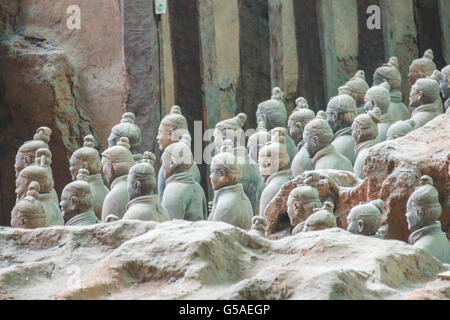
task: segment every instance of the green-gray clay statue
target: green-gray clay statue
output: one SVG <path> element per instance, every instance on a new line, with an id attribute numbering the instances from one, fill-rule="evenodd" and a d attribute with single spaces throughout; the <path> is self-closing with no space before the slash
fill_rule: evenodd
<path id="1" fill-rule="evenodd" d="M 228 223 L 246 230 L 250 229 L 252 223 L 253 211 L 252 205 L 249 199 L 245 193 L 241 182 L 242 169 L 233 152 L 233 142 L 230 140 L 225 140 L 222 147 L 222 152 L 218 154 L 212 159 L 210 179 L 214 192 L 214 197 L 212 209 L 209 218 L 210 221 L 220 221 Z"/>
<path id="2" fill-rule="evenodd" d="M 127 180 L 127 188 L 130 201 L 128 203 L 126 209 L 127 210 L 122 219 L 125 220 L 130 220 L 151 221 L 160 222 L 169 221 L 170 217 L 168 213 L 160 203 L 156 193 L 157 187 L 155 172 L 153 166 L 156 159 L 155 155 L 150 152 L 144 152 L 143 159 L 141 162 L 135 165 L 130 169 Z"/>
<path id="3" fill-rule="evenodd" d="M 412 232 L 409 238 L 409 243 L 414 246 L 428 250 L 435 258 L 443 263 L 450 263 L 450 244 L 445 234 L 441 228 L 441 224 L 437 219 L 442 215 L 442 208 L 439 199 L 439 195 L 437 190 L 433 185 L 433 180 L 428 176 L 422 176 L 420 180 L 420 184 L 411 195 L 407 202 L 406 215 L 408 223 L 408 229 Z"/>
<path id="4" fill-rule="evenodd" d="M 350 161 L 344 156 L 337 152 L 332 142 L 334 137 L 333 131 L 327 122 L 321 116 L 318 112 L 318 116 L 307 125 L 304 132 L 305 147 L 312 159 L 313 169 L 328 169 L 345 170 L 353 172 L 353 167 Z"/>
<path id="5" fill-rule="evenodd" d="M 356 102 L 352 97 L 346 94 L 344 94 L 331 98 L 327 107 L 327 121 L 334 133 L 334 138 L 332 143 L 336 150 L 338 152 L 347 158 L 353 165 L 355 161 L 355 142 L 352 136 L 352 131 L 351 126 L 356 115 Z"/>
<path id="6" fill-rule="evenodd" d="M 410 112 L 406 106 L 403 102 L 402 91 L 401 93 L 402 85 L 402 78 L 399 69 L 399 65 L 397 57 L 390 57 L 389 62 L 376 69 L 373 76 L 373 86 L 379 85 L 386 81 L 389 85 L 389 92 L 390 98 L 389 113 L 392 118 L 392 121 L 395 122 L 401 120 L 406 120 L 410 118 Z"/>
<path id="7" fill-rule="evenodd" d="M 93 205 L 93 209 L 98 219 L 101 219 L 102 215 L 103 202 L 109 190 L 104 184 L 102 174 L 102 167 L 100 155 L 97 149 L 95 149 L 95 138 L 91 135 L 84 137 L 83 147 L 75 151 L 70 158 L 70 171 L 73 181 L 77 181 L 77 174 L 81 168 L 88 170 L 89 174 L 88 178 L 88 182 L 91 188 Z"/>
<path id="8" fill-rule="evenodd" d="M 121 137 L 116 145 L 109 148 L 102 153 L 102 161 L 103 173 L 107 183 L 110 185 L 110 191 L 105 198 L 102 211 L 102 221 L 105 222 L 108 216 L 113 215 L 121 219 L 125 213 L 128 201 L 127 182 L 127 177 L 130 169 L 135 163 L 133 156 L 130 150 L 129 140 L 125 137 Z"/>
<path id="9" fill-rule="evenodd" d="M 365 179 L 365 174 L 363 169 L 365 161 L 368 155 L 369 149 L 375 145 L 379 142 L 377 138 L 378 134 L 378 124 L 380 121 L 381 114 L 381 110 L 377 107 L 372 110 L 367 112 L 367 114 L 362 114 L 356 117 L 352 125 L 352 134 L 355 140 L 356 144 L 355 148 L 356 160 L 354 166 L 354 171 L 357 176 L 361 179 Z"/>
<path id="10" fill-rule="evenodd" d="M 377 232 L 381 225 L 382 219 L 382 213 L 384 205 L 384 201 L 379 199 L 366 203 L 361 203 L 357 206 L 351 209 L 351 210 L 347 217 L 347 231 L 356 234 L 368 236 L 375 236 Z"/>
<path id="11" fill-rule="evenodd" d="M 34 181 L 38 182 L 40 189 L 39 200 L 43 206 L 46 217 L 46 226 L 64 225 L 63 218 L 59 207 L 51 193 L 54 187 L 54 182 L 50 166 L 51 162 L 51 153 L 49 149 L 45 148 L 41 148 L 36 151 L 35 158 L 35 164 L 26 167 L 20 172 L 16 182 L 16 194 L 19 201 L 23 199 L 27 194 L 28 189 L 31 182 Z"/>
<path id="12" fill-rule="evenodd" d="M 191 136 L 185 133 L 178 142 L 170 144 L 165 150 L 162 156 L 162 166 L 161 170 L 165 170 L 166 183 L 161 204 L 167 211 L 171 219 L 182 219 L 191 221 L 206 220 L 208 215 L 205 193 L 199 183 L 195 181 L 191 172 L 191 168 L 194 162 L 191 150 Z"/>

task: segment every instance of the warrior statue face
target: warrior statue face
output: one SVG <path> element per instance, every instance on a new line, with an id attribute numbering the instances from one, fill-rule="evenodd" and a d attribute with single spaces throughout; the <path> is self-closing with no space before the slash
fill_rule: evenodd
<path id="1" fill-rule="evenodd" d="M 416 82 L 419 78 L 423 78 L 423 75 L 420 69 L 417 64 L 414 63 L 413 62 L 409 68 L 408 78 L 411 84 L 415 84 Z"/>
<path id="2" fill-rule="evenodd" d="M 275 158 L 277 157 L 271 157 L 271 155 L 265 154 L 261 154 L 261 152 L 260 151 L 258 160 L 259 170 L 260 174 L 262 175 L 265 181 L 273 174 L 279 171 L 279 166 L 278 159 Z"/>
<path id="3" fill-rule="evenodd" d="M 75 216 L 80 213 L 80 201 L 78 197 L 70 191 L 64 189 L 61 195 L 60 207 L 64 220 L 67 221 L 74 217 Z"/>
<path id="4" fill-rule="evenodd" d="M 354 99 L 350 96 L 346 94 L 343 94 L 338 96 L 331 98 L 327 106 L 326 112 L 327 116 L 327 121 L 333 132 L 335 133 L 344 128 L 350 127 L 356 115 L 356 103 Z"/>
<path id="5" fill-rule="evenodd" d="M 297 119 L 293 118 L 289 118 L 288 123 L 289 134 L 296 144 L 297 144 L 302 140 L 303 132 L 304 128 L 302 123 Z"/>
<path id="6" fill-rule="evenodd" d="M 272 141 L 265 146 L 260 150 L 259 155 L 258 161 L 259 171 L 261 175 L 265 181 L 272 175 L 283 169 L 288 165 L 289 161 L 289 157 L 287 153 L 285 145 Z"/>
<path id="7" fill-rule="evenodd" d="M 19 176 L 16 180 L 16 187 L 15 192 L 19 200 L 23 199 L 26 196 L 29 185 L 31 181 L 28 179 L 24 177 L 19 175 Z"/>
<path id="8" fill-rule="evenodd" d="M 125 137 L 121 137 L 117 143 L 117 145 L 109 148 L 102 153 L 102 168 L 105 179 L 110 184 L 117 178 L 124 175 L 128 174 L 130 169 L 135 163 L 132 155 L 130 151 L 129 139 Z"/>
<path id="9" fill-rule="evenodd" d="M 91 189 L 88 183 L 89 170 L 84 169 L 80 169 L 79 173 L 77 176 L 77 180 L 66 185 L 62 192 L 61 197 L 60 206 L 63 217 L 66 222 L 77 215 L 89 211 L 87 210 L 92 210 L 92 194 Z"/>
<path id="10" fill-rule="evenodd" d="M 313 157 L 321 148 L 322 147 L 320 143 L 319 137 L 308 132 L 304 132 L 303 138 L 305 141 L 305 147 L 311 157 Z"/>
<path id="11" fill-rule="evenodd" d="M 18 177 L 19 173 L 26 167 L 34 163 L 34 155 L 35 151 L 27 153 L 28 152 L 18 152 L 15 161 L 15 166 L 14 164 L 15 169 L 16 177 Z"/>
<path id="12" fill-rule="evenodd" d="M 423 93 L 422 91 L 418 89 L 417 85 L 416 84 L 412 86 L 410 94 L 410 101 L 409 106 L 415 108 L 413 107 L 417 107 L 423 104 Z"/>
<path id="13" fill-rule="evenodd" d="M 127 190 L 129 197 L 130 200 L 143 196 L 142 184 L 140 180 L 134 173 L 130 172 L 127 178 Z"/>
<path id="14" fill-rule="evenodd" d="M 88 170 L 89 174 L 92 175 L 100 173 L 102 169 L 100 156 L 97 149 L 94 148 L 96 142 L 95 137 L 91 135 L 86 135 L 84 139 L 83 147 L 76 150 L 72 155 L 69 162 L 69 168 L 73 181 L 77 181 L 77 176 L 81 168 L 82 169 Z"/>
<path id="15" fill-rule="evenodd" d="M 210 179 L 214 190 L 218 190 L 228 186 L 232 185 L 234 181 L 234 178 L 232 177 L 232 173 L 227 171 L 226 168 L 219 164 L 213 164 L 211 167 Z"/>
<path id="16" fill-rule="evenodd" d="M 36 151 L 35 158 L 36 163 L 32 165 L 25 167 L 19 174 L 16 180 L 16 187 L 15 192 L 18 198 L 18 199 L 22 199 L 26 196 L 27 192 L 29 186 L 32 181 L 36 181 L 40 186 L 40 193 L 50 193 L 54 186 L 54 182 L 51 171 L 50 167 L 51 161 L 51 155 L 50 151 L 46 148 L 41 148 Z"/>
<path id="17" fill-rule="evenodd" d="M 69 170 L 71 174 L 73 182 L 74 180 L 75 182 L 78 173 L 81 168 L 88 169 L 88 164 L 74 157 L 71 157 L 70 161 L 69 162 Z"/>
<path id="18" fill-rule="evenodd" d="M 178 130 L 174 129 L 171 125 L 161 122 L 160 127 L 159 125 L 157 140 L 159 148 L 160 151 L 164 151 L 167 147 L 168 146 L 173 143 L 179 141 L 183 133 L 186 133 L 186 130 Z M 179 133 L 176 131 L 180 131 Z"/>
<path id="19" fill-rule="evenodd" d="M 186 118 L 182 114 L 181 107 L 176 105 L 171 108 L 170 113 L 165 116 L 161 121 L 158 132 L 157 140 L 159 147 L 159 149 L 162 153 L 169 145 L 179 141 L 184 134 L 189 134 L 187 122 Z"/>
<path id="20" fill-rule="evenodd" d="M 233 140 L 225 140 L 221 152 L 214 156 L 212 160 L 210 177 L 211 183 L 215 191 L 239 183 L 242 176 L 242 171 L 241 167 L 238 163 L 237 159 L 233 153 Z"/>
<path id="21" fill-rule="evenodd" d="M 427 225 L 424 218 L 424 212 L 423 208 L 419 207 L 415 202 L 410 199 L 409 199 L 407 203 L 407 209 L 406 216 L 408 224 L 408 228 L 410 231 L 414 231 L 419 229 Z"/>
<path id="22" fill-rule="evenodd" d="M 16 180 L 16 187 L 15 192 L 19 200 L 23 199 L 27 195 L 27 191 L 31 182 L 36 181 L 40 184 L 40 193 L 50 193 L 54 186 L 54 182 L 50 172 L 45 168 L 40 168 L 37 166 L 33 165 L 28 167 L 21 172 Z"/>
<path id="23" fill-rule="evenodd" d="M 433 50 L 429 49 L 424 52 L 423 57 L 414 60 L 411 64 L 409 68 L 409 72 L 408 77 L 410 81 L 411 85 L 414 85 L 418 79 L 427 77 L 431 75 L 436 68 L 436 65 L 433 60 L 434 58 Z"/>
<path id="24" fill-rule="evenodd" d="M 16 155 L 15 163 L 15 167 L 16 177 L 17 178 L 20 172 L 26 167 L 35 163 L 35 152 L 41 148 L 48 148 L 48 145 L 52 131 L 49 127 L 41 127 L 36 130 L 34 137 L 33 135 L 33 140 L 25 142 L 19 149 Z"/>
<path id="25" fill-rule="evenodd" d="M 327 121 L 334 133 L 338 131 L 345 126 L 341 118 L 341 114 L 335 106 L 328 106 L 327 109 Z"/>

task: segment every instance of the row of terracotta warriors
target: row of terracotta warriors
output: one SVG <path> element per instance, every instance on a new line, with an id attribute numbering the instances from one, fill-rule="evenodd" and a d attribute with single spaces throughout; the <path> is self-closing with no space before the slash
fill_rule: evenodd
<path id="1" fill-rule="evenodd" d="M 65 219 L 67 225 L 86 225 L 98 223 L 100 219 L 96 218 L 95 209 L 105 222 L 122 218 L 118 210 L 123 203 L 127 203 L 122 219 L 148 220 L 161 222 L 173 219 L 201 220 L 206 218 L 206 205 L 203 192 L 194 178 L 191 162 L 180 159 L 190 154 L 190 138 L 185 133 L 179 142 L 172 143 L 165 148 L 163 155 L 163 171 L 167 175 L 166 186 L 163 191 L 163 207 L 156 194 L 156 179 L 153 167 L 155 156 L 149 152 L 134 157 L 144 158 L 136 164 L 131 153 L 128 138 L 122 137 L 115 146 L 108 148 L 103 154 L 103 172 L 108 182 L 112 180 L 110 193 L 105 186 L 100 173 L 89 174 L 88 169 L 100 168 L 100 160 L 97 150 L 93 148 L 93 136 L 85 137 L 85 146 L 73 154 L 70 163 L 70 171 L 74 172 L 79 168 L 77 177 L 63 189 L 59 212 L 57 208 L 57 199 L 54 192 L 50 166 L 51 154 L 47 148 L 39 148 L 36 152 L 36 163 L 26 167 L 19 172 L 17 182 L 18 202 L 12 213 L 12 227 L 35 228 L 63 224 Z M 216 193 L 210 220 L 223 221 L 248 229 L 253 215 L 253 208 L 242 187 L 242 165 L 237 161 L 234 147 L 231 140 L 225 140 L 221 153 L 215 156 L 211 165 L 211 181 Z M 410 238 L 411 243 L 425 247 L 442 261 L 447 261 L 448 253 L 443 245 L 448 244 L 437 220 L 442 212 L 437 191 L 432 185 L 432 179 L 426 176 L 421 179 L 421 185 L 412 195 L 408 202 L 407 213 L 408 225 L 413 232 Z M 333 213 L 334 205 L 319 198 L 317 187 L 319 174 L 313 171 L 303 172 L 303 185 L 293 190 L 288 197 L 287 212 L 293 229 L 292 233 L 321 230 L 327 228 L 336 227 L 336 219 Z M 381 223 L 381 215 L 384 205 L 382 200 L 377 200 L 354 207 L 348 215 L 348 231 L 357 234 L 371 236 L 375 235 Z M 25 153 L 30 144 L 39 144 L 38 136 L 50 132 L 48 128 L 40 128 L 34 140 L 25 144 L 18 154 L 17 159 L 29 160 Z M 262 216 L 254 216 L 252 226 L 264 236 L 265 222 Z M 121 172 L 121 167 L 125 164 L 131 168 Z M 28 186 L 27 196 L 23 197 L 23 191 Z M 261 158 L 267 155 L 264 151 L 260 153 Z M 190 205 L 185 206 L 186 198 Z M 274 146 L 273 142 L 266 147 Z M 120 185 L 122 190 L 115 188 Z"/>
<path id="2" fill-rule="evenodd" d="M 395 99 L 399 85 L 396 59 L 392 58 L 389 63 L 376 70 L 374 77 L 374 86 L 369 89 L 361 70 L 340 89 L 340 95 L 331 99 L 326 114 L 319 112 L 316 117 L 304 98 L 297 99 L 297 107 L 288 119 L 282 90 L 275 88 L 271 99 L 260 104 L 257 113 L 259 131 L 248 140 L 248 150 L 237 143 L 242 135 L 246 117 L 245 113 L 218 123 L 214 133 L 217 150 L 221 150 L 212 161 L 210 178 L 215 194 L 208 220 L 223 221 L 247 229 L 251 226 L 252 217 L 258 213 L 264 216 L 265 209 L 284 183 L 308 170 L 317 169 L 335 169 L 353 171 L 352 163 L 365 163 L 360 158 L 368 148 L 387 137 L 396 138 L 404 134 L 404 127 L 410 124 L 411 130 L 424 124 L 440 113 L 439 80 L 448 82 L 448 68 L 441 73 L 435 72 L 431 78 L 417 80 L 414 84 L 410 107 L 415 108 L 412 121 L 393 123 L 393 117 L 409 118 L 409 110 Z M 199 220 L 208 218 L 206 199 L 201 187 L 199 170 L 192 159 L 187 121 L 176 105 L 161 122 L 157 139 L 162 153 L 162 167 L 156 180 L 153 164 L 156 159 L 151 153 L 139 154 L 140 132 L 132 113 L 124 113 L 120 124 L 114 127 L 108 140 L 109 148 L 103 153 L 101 161 L 92 136 L 86 137 L 84 147 L 74 152 L 70 161 L 70 170 L 74 181 L 63 189 L 59 211 L 50 168 L 51 158 L 48 143 L 51 132 L 48 128 L 39 128 L 33 141 L 25 143 L 17 153 L 16 164 L 18 202 L 12 213 L 12 226 L 29 227 L 59 225 L 79 225 L 121 219 L 133 219 L 163 221 L 174 219 Z M 297 227 L 309 217 L 305 216 L 301 220 L 291 218 L 291 228 Z M 29 210 L 37 210 L 38 202 L 42 205 L 41 215 L 28 215 Z M 253 219 L 255 230 L 265 225 L 263 219 Z M 283 129 L 287 121 L 290 135 Z M 111 191 L 103 183 L 101 171 Z M 309 229 L 315 229 L 310 222 Z"/>

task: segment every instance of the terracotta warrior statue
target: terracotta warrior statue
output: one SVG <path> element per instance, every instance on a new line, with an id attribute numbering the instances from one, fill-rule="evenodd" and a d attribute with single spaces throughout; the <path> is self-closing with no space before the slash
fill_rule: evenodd
<path id="1" fill-rule="evenodd" d="M 238 146 L 234 148 L 233 147 L 232 152 L 241 168 L 241 173 L 240 184 L 242 184 L 245 193 L 249 199 L 251 203 L 253 210 L 254 215 L 259 214 L 259 203 L 261 196 L 263 190 L 265 186 L 264 181 L 260 173 L 259 174 L 258 164 L 250 158 L 250 156 L 247 150 L 244 146 Z M 231 141 L 228 143 L 232 143 Z"/>
<path id="2" fill-rule="evenodd" d="M 258 170 L 258 165 L 250 156 L 245 146 L 245 135 L 243 129 L 242 129 L 247 119 L 246 114 L 242 113 L 233 118 L 222 121 L 217 124 L 214 131 L 214 142 L 216 150 L 217 151 L 221 150 L 224 144 L 224 140 L 233 145 L 232 151 L 228 145 L 229 152 L 233 153 L 241 167 L 240 183 L 243 187 L 245 193 L 251 202 L 254 214 L 258 214 L 258 202 L 260 198 L 264 182 Z M 252 143 L 260 144 L 259 138 L 264 139 L 265 132 L 264 134 L 261 127 L 261 135 L 253 137 Z"/>
<path id="3" fill-rule="evenodd" d="M 353 167 L 350 161 L 344 156 L 337 152 L 332 142 L 334 138 L 333 132 L 328 122 L 322 119 L 320 113 L 315 119 L 308 123 L 304 131 L 305 147 L 312 159 L 313 169 L 328 169 L 345 170 L 353 172 Z"/>
<path id="4" fill-rule="evenodd" d="M 218 154 L 212 159 L 210 179 L 214 192 L 214 198 L 211 212 L 208 221 L 222 221 L 247 230 L 251 227 L 252 223 L 253 211 L 252 205 L 249 199 L 245 193 L 242 184 L 240 183 L 242 171 L 241 167 L 233 153 L 233 142 L 230 140 L 224 140 L 222 148 L 222 152 Z"/>
<path id="5" fill-rule="evenodd" d="M 441 93 L 444 93 L 442 89 L 443 89 L 442 82 L 446 83 L 445 82 L 445 77 L 439 70 L 435 70 L 431 76 L 429 77 L 428 78 L 436 80 L 438 83 Z M 441 99 L 440 99 L 436 102 L 436 107 L 438 115 L 439 114 L 443 113 L 445 109 Z"/>
<path id="6" fill-rule="evenodd" d="M 98 150 L 94 148 L 96 143 L 95 138 L 91 135 L 84 137 L 84 143 L 83 147 L 75 151 L 70 158 L 70 171 L 73 181 L 77 181 L 77 174 L 81 168 L 88 170 L 90 174 L 88 177 L 88 182 L 91 188 L 93 205 L 93 209 L 98 219 L 102 219 L 102 209 L 104 200 L 109 191 L 109 190 L 104 184 L 101 171 L 102 169 L 101 159 Z"/>
<path id="7" fill-rule="evenodd" d="M 125 137 L 121 137 L 116 145 L 107 149 L 107 150 L 102 153 L 102 161 L 103 173 L 107 183 L 110 185 L 110 191 L 105 198 L 102 211 L 102 221 L 105 222 L 108 216 L 113 215 L 121 219 L 126 211 L 126 207 L 128 202 L 127 181 L 129 170 L 135 163 L 133 156 L 130 150 L 129 140 Z"/>
<path id="8" fill-rule="evenodd" d="M 43 148 L 49 148 L 48 143 L 49 143 L 52 131 L 49 127 L 41 127 L 36 130 L 33 140 L 25 142 L 19 149 L 16 155 L 15 162 L 15 173 L 17 178 L 20 172 L 26 167 L 30 165 L 35 164 L 35 155 L 37 150 Z M 51 193 L 53 201 L 58 205 L 58 197 L 56 191 L 52 189 Z M 46 160 L 51 162 L 51 158 Z"/>
<path id="9" fill-rule="evenodd" d="M 365 99 L 366 103 L 365 107 L 367 111 L 373 110 L 377 106 L 381 112 L 380 121 L 378 124 L 378 139 L 381 143 L 386 140 L 387 131 L 393 122 L 393 118 L 389 112 L 390 105 L 389 84 L 385 82 L 379 85 L 374 86 L 367 91 Z"/>
<path id="10" fill-rule="evenodd" d="M 290 135 L 296 139 L 297 147 L 298 151 L 293 160 L 291 166 L 292 172 L 295 177 L 301 175 L 303 172 L 308 171 L 313 169 L 312 160 L 307 151 L 305 147 L 305 141 L 303 138 L 303 133 L 305 128 L 307 124 L 315 118 L 315 114 L 309 107 L 305 99 L 301 97 L 296 100 L 297 106 L 291 115 L 288 122 L 288 126 L 290 131 Z"/>
<path id="11" fill-rule="evenodd" d="M 315 209 L 323 207 L 322 206 L 317 188 L 312 185 L 304 185 L 296 188 L 290 193 L 287 202 L 288 211 L 287 211 L 292 227 L 294 228 L 303 222 L 313 213 Z"/>
<path id="12" fill-rule="evenodd" d="M 264 122 L 259 122 L 258 126 L 255 133 L 249 137 L 248 141 L 247 146 L 249 153 L 251 159 L 257 163 L 258 161 L 258 155 L 261 148 L 268 142 L 269 142 L 271 137 L 270 134 L 265 127 L 265 126 Z"/>
<path id="13" fill-rule="evenodd" d="M 46 217 L 43 206 L 39 200 L 40 187 L 38 182 L 32 181 L 28 187 L 27 196 L 21 200 L 17 202 L 12 211 L 11 216 L 11 227 L 16 228 L 32 229 L 39 228 L 47 227 L 46 221 Z"/>
<path id="14" fill-rule="evenodd" d="M 450 65 L 445 66 L 441 71 L 442 77 L 440 80 L 440 86 L 442 97 L 443 97 L 445 101 L 444 106 L 446 113 L 449 114 L 450 112 Z"/>
<path id="15" fill-rule="evenodd" d="M 310 110 L 307 101 L 303 97 L 299 97 L 296 101 L 296 107 L 289 117 L 288 124 L 289 134 L 293 139 L 297 147 L 297 152 L 302 148 L 304 144 L 303 137 L 303 131 L 307 124 L 316 117 L 314 111 Z"/>
<path id="16" fill-rule="evenodd" d="M 93 198 L 90 185 L 88 180 L 89 174 L 88 170 L 81 168 L 77 176 L 77 180 L 68 184 L 62 191 L 60 205 L 62 214 L 67 226 L 85 226 L 100 223 L 100 222 L 93 210 Z"/>
<path id="17" fill-rule="evenodd" d="M 409 68 L 409 72 L 408 77 L 410 81 L 411 85 L 414 85 L 418 79 L 425 78 L 432 75 L 433 71 L 437 69 L 436 65 L 433 60 L 434 58 L 434 54 L 432 50 L 428 48 L 425 52 L 422 58 L 416 59 L 412 62 Z"/>
<path id="18" fill-rule="evenodd" d="M 373 146 L 380 142 L 377 140 L 378 132 L 378 124 L 380 121 L 381 114 L 381 110 L 377 107 L 372 110 L 367 112 L 367 114 L 362 114 L 356 117 L 352 125 L 352 135 L 355 140 L 356 144 L 355 148 L 356 160 L 354 166 L 354 171 L 357 176 L 361 179 L 365 179 L 364 167 L 365 159 L 367 158 L 369 149 Z"/>
<path id="19" fill-rule="evenodd" d="M 278 192 L 283 184 L 293 178 L 291 170 L 288 166 L 289 164 L 289 156 L 285 145 L 286 129 L 279 127 L 281 128 L 274 128 L 272 131 L 271 141 L 268 143 L 260 150 L 258 162 L 260 173 L 264 179 L 266 185 L 262 193 L 260 201 L 260 208 L 259 212 L 261 216 L 264 216 L 265 209 Z"/>
<path id="20" fill-rule="evenodd" d="M 15 173 L 17 178 L 20 172 L 26 167 L 35 163 L 35 154 L 38 149 L 43 148 L 49 148 L 48 143 L 49 143 L 52 131 L 49 127 L 41 127 L 36 130 L 36 134 L 34 135 L 33 140 L 25 142 L 19 149 L 16 155 L 15 162 Z"/>
<path id="21" fill-rule="evenodd" d="M 441 224 L 437 219 L 442 215 L 442 208 L 439 199 L 439 195 L 437 190 L 433 185 L 433 180 L 428 176 L 422 176 L 420 180 L 420 184 L 408 199 L 406 216 L 408 223 L 408 229 L 412 232 L 409 238 L 409 243 L 414 246 L 428 250 L 435 258 L 443 263 L 450 263 L 450 244 L 444 232 L 442 233 Z"/>
<path id="22" fill-rule="evenodd" d="M 288 119 L 285 102 L 284 92 L 280 88 L 276 87 L 272 91 L 272 95 L 271 99 L 263 102 L 259 104 L 257 110 L 256 115 L 258 123 L 262 121 L 265 123 L 265 128 L 270 131 L 277 127 L 281 127 L 285 128 L 287 124 L 287 117 Z M 297 152 L 295 143 L 291 137 L 288 134 L 286 137 L 286 147 L 290 158 L 289 167 L 291 166 L 291 163 Z"/>
<path id="23" fill-rule="evenodd" d="M 414 130 L 415 125 L 415 121 L 411 119 L 403 121 L 398 121 L 391 125 L 388 130 L 387 133 L 387 140 L 391 140 L 399 138 L 404 136 L 410 132 Z"/>
<path id="24" fill-rule="evenodd" d="M 347 158 L 353 164 L 355 160 L 355 142 L 352 136 L 352 131 L 351 126 L 356 115 L 356 104 L 354 99 L 350 95 L 344 94 L 332 98 L 329 102 L 327 108 L 327 121 L 334 133 L 334 138 L 332 143 L 336 150 L 338 152 Z"/>
<path id="25" fill-rule="evenodd" d="M 159 126 L 157 140 L 161 154 L 163 153 L 168 146 L 172 144 L 180 141 L 181 137 L 185 134 L 189 134 L 187 120 L 182 114 L 180 106 L 175 105 L 171 109 L 170 113 L 165 116 L 161 121 Z M 161 203 L 166 183 L 165 170 L 159 170 L 158 177 L 158 198 Z M 195 161 L 190 170 L 190 171 L 193 176 L 195 181 L 199 183 L 201 182 L 201 176 L 200 172 Z"/>
<path id="26" fill-rule="evenodd" d="M 410 95 L 410 107 L 413 110 L 411 119 L 415 121 L 415 129 L 420 128 L 443 112 L 442 109 L 442 102 L 440 97 L 439 78 L 440 72 L 436 70 L 434 74 L 430 77 L 418 79 L 412 87 Z"/>
<path id="27" fill-rule="evenodd" d="M 245 136 L 243 128 L 247 120 L 247 116 L 245 113 L 241 113 L 236 116 L 232 118 L 221 121 L 216 124 L 214 132 L 214 138 L 215 150 L 218 154 L 222 147 L 225 140 L 231 140 L 234 145 L 245 145 Z"/>
<path id="28" fill-rule="evenodd" d="M 156 157 L 153 153 L 146 151 L 143 156 L 143 160 L 139 163 L 135 165 L 130 169 L 127 180 L 128 195 L 130 200 L 127 205 L 127 210 L 122 219 L 125 220 L 135 220 L 160 222 L 169 221 L 170 217 L 167 211 L 162 206 L 159 201 L 156 191 L 157 187 L 156 181 L 156 177 L 153 165 L 156 161 Z"/>
<path id="29" fill-rule="evenodd" d="M 330 228 L 337 228 L 336 218 L 333 212 L 334 210 L 334 205 L 330 202 L 325 202 L 322 208 L 318 209 L 315 209 L 313 214 L 308 217 L 305 222 L 303 232 L 316 231 L 322 230 Z"/>
<path id="30" fill-rule="evenodd" d="M 46 226 L 64 225 L 64 221 L 60 209 L 51 193 L 54 187 L 54 182 L 50 166 L 51 162 L 51 153 L 49 149 L 45 148 L 41 148 L 36 151 L 35 158 L 35 164 L 26 167 L 20 172 L 16 182 L 17 189 L 15 190 L 18 200 L 22 200 L 26 196 L 29 186 L 32 181 L 35 181 L 39 183 L 40 190 L 39 199 L 43 207 L 46 218 Z"/>
<path id="31" fill-rule="evenodd" d="M 402 100 L 403 100 L 401 91 L 402 85 L 402 78 L 399 69 L 399 65 L 397 57 L 390 57 L 389 62 L 378 68 L 376 70 L 373 76 L 373 86 L 379 85 L 386 81 L 389 85 L 390 89 L 389 88 L 390 98 L 389 113 L 391 116 L 393 122 L 401 120 L 406 120 L 410 118 L 410 112 Z"/>
<path id="32" fill-rule="evenodd" d="M 356 234 L 368 236 L 375 236 L 377 232 L 381 225 L 382 219 L 382 213 L 384 205 L 384 201 L 379 199 L 366 203 L 361 203 L 357 206 L 351 209 L 350 213 L 348 214 L 347 219 L 348 224 L 347 231 Z"/>
<path id="33" fill-rule="evenodd" d="M 272 95 L 271 99 L 263 102 L 259 104 L 257 109 L 256 116 L 258 123 L 262 121 L 265 123 L 265 127 L 269 130 L 278 127 L 285 127 L 287 120 L 287 114 L 284 95 L 280 88 L 276 87 L 272 89 Z"/>
<path id="34" fill-rule="evenodd" d="M 142 160 L 142 154 L 139 153 L 139 149 L 141 144 L 141 131 L 139 127 L 135 123 L 135 115 L 131 112 L 125 112 L 122 116 L 120 123 L 112 128 L 111 133 L 108 139 L 109 149 L 117 144 L 121 137 L 125 137 L 128 138 L 130 146 L 130 150 L 133 156 L 133 159 L 137 162 Z"/>
<path id="35" fill-rule="evenodd" d="M 347 94 L 351 96 L 355 100 L 356 104 L 356 113 L 357 115 L 365 113 L 364 103 L 365 104 L 364 100 L 366 93 L 369 88 L 367 81 L 366 83 L 365 73 L 362 69 L 356 72 L 353 78 L 352 78 L 343 86 L 338 89 L 339 95 Z"/>
<path id="36" fill-rule="evenodd" d="M 165 170 L 166 184 L 162 200 L 162 206 L 166 209 L 169 214 L 171 219 L 182 219 L 191 221 L 206 220 L 208 215 L 206 198 L 203 190 L 199 183 L 194 180 L 191 169 L 193 162 L 193 158 L 191 150 L 191 138 L 189 134 L 184 134 L 180 141 L 169 145 L 165 150 L 162 156 L 162 166 L 161 170 Z"/>

